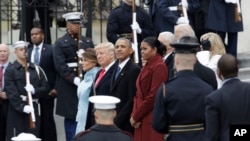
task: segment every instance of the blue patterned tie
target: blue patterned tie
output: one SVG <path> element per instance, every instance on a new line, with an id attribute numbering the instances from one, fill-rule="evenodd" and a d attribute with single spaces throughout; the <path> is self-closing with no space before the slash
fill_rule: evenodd
<path id="1" fill-rule="evenodd" d="M 118 65 L 118 67 L 116 71 L 115 78 L 116 80 L 119 75 L 121 69 Z"/>
<path id="2" fill-rule="evenodd" d="M 34 61 L 34 63 L 38 65 L 39 63 L 39 48 L 37 47 L 35 47 Z"/>

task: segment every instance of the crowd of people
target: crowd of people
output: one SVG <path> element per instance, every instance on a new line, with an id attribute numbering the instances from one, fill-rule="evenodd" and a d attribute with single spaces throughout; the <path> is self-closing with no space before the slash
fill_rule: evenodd
<path id="1" fill-rule="evenodd" d="M 250 84 L 240 81 L 238 77 L 238 64 L 236 56 L 237 50 L 237 32 L 241 30 L 242 20 L 237 20 L 226 12 L 218 12 L 224 16 L 213 13 L 223 9 L 239 16 L 235 8 L 240 8 L 239 0 L 210 0 L 210 6 L 206 8 L 204 21 L 198 21 L 196 13 L 202 11 L 202 2 L 195 0 L 184 0 L 180 1 L 166 0 L 158 0 L 144 1 L 150 8 L 148 13 L 137 5 L 136 10 L 132 10 L 133 0 L 123 0 L 120 6 L 111 11 L 107 24 L 107 42 L 95 43 L 89 38 L 81 35 L 81 19 L 82 13 L 78 12 L 65 13 L 63 17 L 66 21 L 67 32 L 52 45 L 44 41 L 48 33 L 43 31 L 43 27 L 32 27 L 29 34 L 30 43 L 20 40 L 13 44 L 16 59 L 13 63 L 9 61 L 10 48 L 5 44 L 0 44 L 0 140 L 7 141 L 21 137 L 26 133 L 30 133 L 44 141 L 57 141 L 57 135 L 54 117 L 54 102 L 57 98 L 55 114 L 64 117 L 65 141 L 106 141 L 110 140 L 123 141 L 188 141 L 192 140 L 197 141 L 207 140 L 212 141 L 229 141 L 229 126 L 233 124 L 250 124 L 249 105 Z M 230 22 L 222 23 L 219 19 L 213 20 L 216 16 L 231 18 Z M 138 46 L 135 46 L 133 31 L 135 29 L 138 39 Z M 197 29 L 198 22 L 203 22 L 204 30 Z M 228 44 L 224 44 L 224 36 L 228 31 Z M 137 13 L 136 21 L 133 22 L 132 16 L 133 12 Z M 135 62 L 135 54 L 139 56 L 140 62 Z M 202 35 L 200 31 L 206 31 Z"/>

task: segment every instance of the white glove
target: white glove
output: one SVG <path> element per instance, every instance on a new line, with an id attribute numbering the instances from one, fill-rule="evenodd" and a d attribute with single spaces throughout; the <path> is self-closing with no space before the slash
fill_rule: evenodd
<path id="1" fill-rule="evenodd" d="M 226 3 L 231 3 L 236 4 L 237 2 L 237 0 L 225 0 Z"/>
<path id="2" fill-rule="evenodd" d="M 82 55 L 85 51 L 82 49 L 80 49 L 76 52 L 78 57 L 81 58 L 82 58 Z"/>
<path id="3" fill-rule="evenodd" d="M 25 105 L 23 111 L 23 112 L 28 114 L 34 111 L 34 108 L 28 105 Z"/>
<path id="4" fill-rule="evenodd" d="M 79 77 L 75 77 L 74 79 L 74 83 L 77 87 L 80 83 L 80 78 Z"/>
<path id="5" fill-rule="evenodd" d="M 132 30 L 137 30 L 135 31 L 139 34 L 141 34 L 142 31 L 138 23 L 139 22 L 136 22 L 131 25 Z"/>
<path id="6" fill-rule="evenodd" d="M 187 0 L 182 0 L 181 3 L 181 5 L 187 9 L 188 9 L 188 4 Z"/>
<path id="7" fill-rule="evenodd" d="M 32 84 L 28 84 L 24 87 L 25 89 L 29 94 L 30 91 L 31 94 L 35 94 L 35 90 Z"/>
<path id="8" fill-rule="evenodd" d="M 189 20 L 184 17 L 180 17 L 180 19 L 179 17 L 176 23 L 177 25 L 182 24 L 189 24 Z"/>
<path id="9" fill-rule="evenodd" d="M 21 95 L 20 96 L 22 100 L 23 101 L 27 101 L 27 96 Z"/>

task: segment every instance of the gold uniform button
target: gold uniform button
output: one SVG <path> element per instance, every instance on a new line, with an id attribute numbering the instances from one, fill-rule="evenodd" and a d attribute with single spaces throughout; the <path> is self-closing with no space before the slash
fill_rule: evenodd
<path id="1" fill-rule="evenodd" d="M 75 73 L 77 70 L 75 67 L 74 69 Z"/>
<path id="2" fill-rule="evenodd" d="M 77 58 L 75 55 L 74 59 L 76 60 Z"/>

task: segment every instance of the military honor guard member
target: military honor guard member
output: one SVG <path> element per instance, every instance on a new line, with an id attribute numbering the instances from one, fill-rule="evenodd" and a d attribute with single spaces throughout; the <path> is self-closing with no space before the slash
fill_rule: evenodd
<path id="1" fill-rule="evenodd" d="M 120 102 L 120 99 L 116 98 L 117 97 L 109 96 L 100 95 L 96 96 L 89 97 L 89 101 L 94 104 L 95 111 L 94 112 L 96 122 L 97 123 L 88 130 L 81 132 L 74 137 L 73 141 L 133 141 L 133 138 L 131 134 L 120 129 L 114 124 L 114 119 L 116 116 L 116 112 L 115 107 L 116 109 L 116 104 Z"/>
<path id="2" fill-rule="evenodd" d="M 241 0 L 210 0 L 210 3 L 208 12 L 208 16 L 206 22 L 206 28 L 220 35 L 221 38 L 226 46 L 226 52 L 232 54 L 232 55 L 237 56 L 237 50 L 238 36 L 238 32 L 242 32 L 243 30 L 243 23 L 241 5 Z M 226 39 L 227 36 L 227 41 Z"/>
<path id="3" fill-rule="evenodd" d="M 70 141 L 75 134 L 76 127 L 77 125 L 76 118 L 78 102 L 77 93 L 77 87 L 81 80 L 79 75 L 83 73 L 78 71 L 78 65 L 80 68 L 79 60 L 77 52 L 80 52 L 81 49 L 92 48 L 94 47 L 93 42 L 88 38 L 79 35 L 81 29 L 80 26 L 82 13 L 78 12 L 72 12 L 63 15 L 66 21 L 67 31 L 64 35 L 55 42 L 54 49 L 54 59 L 55 67 L 58 73 L 58 77 L 56 82 L 57 96 L 56 114 L 65 117 L 64 126 L 65 124 L 66 137 L 66 141 Z"/>
<path id="4" fill-rule="evenodd" d="M 170 80 L 166 84 L 159 88 L 155 101 L 153 111 L 153 127 L 157 132 L 162 133 L 168 134 L 167 141 L 205 141 L 205 103 L 204 101 L 206 96 L 213 91 L 212 87 L 197 76 L 193 70 L 196 59 L 195 53 L 199 47 L 198 40 L 192 37 L 182 37 L 178 43 L 171 44 L 171 46 L 175 48 L 175 65 L 177 73 L 176 72 L 176 77 Z"/>
<path id="5" fill-rule="evenodd" d="M 38 99 L 46 96 L 49 92 L 49 85 L 46 77 L 42 69 L 34 64 L 27 61 L 26 53 L 26 49 L 27 43 L 23 41 L 17 41 L 13 46 L 15 50 L 15 54 L 17 59 L 5 70 L 4 79 L 6 93 L 9 100 L 9 104 L 7 122 L 7 140 L 9 141 L 12 137 L 17 135 L 23 132 L 31 133 L 39 137 L 40 126 L 40 122 L 39 103 Z M 28 102 L 28 93 L 31 93 L 31 98 L 32 102 Z M 34 119 L 32 115 L 32 121 L 30 121 L 30 114 L 33 115 L 34 113 Z M 29 74 L 28 76 L 27 71 Z"/>

